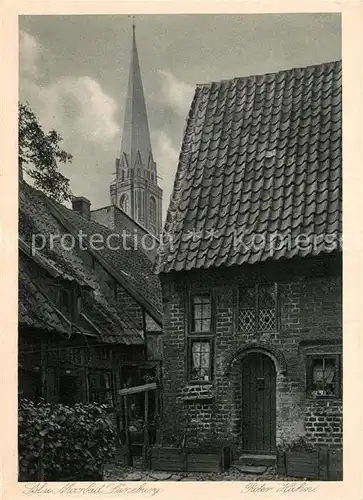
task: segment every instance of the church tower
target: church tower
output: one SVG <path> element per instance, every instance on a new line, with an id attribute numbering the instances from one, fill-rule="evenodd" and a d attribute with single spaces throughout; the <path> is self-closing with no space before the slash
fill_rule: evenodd
<path id="1" fill-rule="evenodd" d="M 135 25 L 133 25 L 132 47 L 127 97 L 121 143 L 120 157 L 116 159 L 116 180 L 110 185 L 111 204 L 116 205 L 155 236 L 159 238 L 162 226 L 162 190 L 157 183 L 157 167 L 153 157 L 148 121 L 135 36 Z"/>

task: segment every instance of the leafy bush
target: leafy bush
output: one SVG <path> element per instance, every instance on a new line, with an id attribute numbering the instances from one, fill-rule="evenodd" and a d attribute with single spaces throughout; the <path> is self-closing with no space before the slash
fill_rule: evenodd
<path id="1" fill-rule="evenodd" d="M 115 449 L 116 434 L 108 419 L 107 407 L 102 405 L 78 403 L 71 407 L 59 404 L 41 403 L 35 403 L 23 399 L 19 404 L 18 426 L 19 476 L 19 481 L 33 481 L 46 480 L 51 481 L 62 480 L 85 480 L 93 478 L 98 478 L 103 465 L 112 459 Z"/>

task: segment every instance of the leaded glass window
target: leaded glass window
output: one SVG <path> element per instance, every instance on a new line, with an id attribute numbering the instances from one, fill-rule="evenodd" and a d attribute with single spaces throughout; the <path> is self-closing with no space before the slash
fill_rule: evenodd
<path id="1" fill-rule="evenodd" d="M 257 285 L 249 287 L 241 287 L 239 292 L 238 326 L 240 331 L 245 333 L 262 332 L 272 332 L 277 330 L 277 288 L 275 284 L 270 285 Z"/>

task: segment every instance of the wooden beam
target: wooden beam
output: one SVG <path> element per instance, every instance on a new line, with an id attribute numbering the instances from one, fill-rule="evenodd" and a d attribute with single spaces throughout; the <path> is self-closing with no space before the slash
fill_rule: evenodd
<path id="1" fill-rule="evenodd" d="M 145 384 L 140 386 L 130 387 L 118 390 L 118 394 L 121 396 L 124 396 L 152 390 L 156 390 L 157 388 L 157 384 L 155 383 L 148 383 L 150 384 Z"/>
<path id="2" fill-rule="evenodd" d="M 144 401 L 144 435 L 143 452 L 143 456 L 144 464 L 145 468 L 148 468 L 148 460 L 149 438 L 149 427 L 148 406 L 149 392 L 145 390 Z"/>
<path id="3" fill-rule="evenodd" d="M 47 389 L 47 364 L 48 366 L 47 360 L 46 347 L 45 342 L 48 344 L 47 338 L 46 340 L 42 338 L 40 340 L 40 347 L 41 351 L 40 353 L 41 375 L 41 397 L 45 399 L 46 401 L 48 400 Z"/>
<path id="4" fill-rule="evenodd" d="M 133 464 L 133 459 L 131 449 L 130 437 L 129 433 L 129 429 L 128 408 L 128 404 L 127 395 L 124 395 L 123 399 L 124 403 L 124 422 L 125 430 L 126 452 L 126 461 L 128 466 L 132 466 Z"/>

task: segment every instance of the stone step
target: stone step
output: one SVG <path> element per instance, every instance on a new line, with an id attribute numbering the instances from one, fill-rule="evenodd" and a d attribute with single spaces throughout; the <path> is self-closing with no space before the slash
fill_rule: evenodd
<path id="1" fill-rule="evenodd" d="M 239 465 L 262 466 L 272 466 L 276 464 L 276 455 L 256 454 L 242 454 L 236 459 L 235 463 Z"/>
<path id="2" fill-rule="evenodd" d="M 241 473 L 251 475 L 260 475 L 267 471 L 267 466 L 255 466 L 249 465 L 233 464 L 233 470 L 237 470 Z"/>

